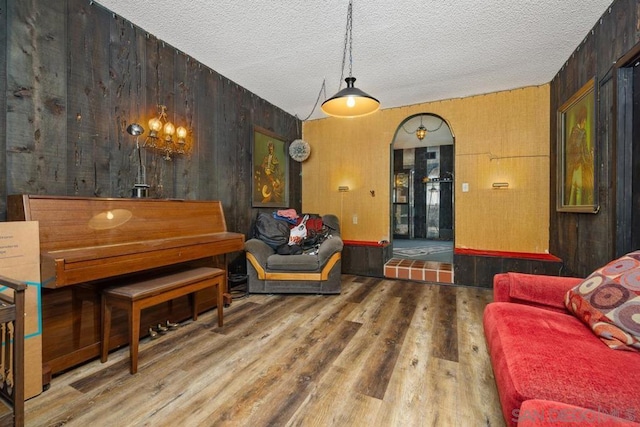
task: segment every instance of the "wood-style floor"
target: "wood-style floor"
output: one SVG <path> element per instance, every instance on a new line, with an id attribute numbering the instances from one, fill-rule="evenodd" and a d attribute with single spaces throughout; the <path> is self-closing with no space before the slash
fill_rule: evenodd
<path id="1" fill-rule="evenodd" d="M 490 290 L 343 275 L 343 293 L 337 296 L 253 295 L 234 301 L 225 311 L 225 326 L 217 328 L 215 310 L 202 314 L 197 322 L 184 322 L 181 327 L 155 340 L 141 340 L 138 374 L 130 376 L 128 366 L 128 346 L 112 352 L 106 364 L 97 360 L 53 378 L 50 389 L 25 403 L 27 426 L 300 426 L 504 426 L 499 403 L 485 344 L 481 321 L 483 309 L 491 299 Z"/>

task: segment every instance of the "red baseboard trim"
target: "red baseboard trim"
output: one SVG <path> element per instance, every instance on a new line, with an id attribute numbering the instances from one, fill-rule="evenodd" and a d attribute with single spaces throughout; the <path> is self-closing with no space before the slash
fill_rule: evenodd
<path id="1" fill-rule="evenodd" d="M 389 244 L 388 242 L 384 243 L 377 242 L 371 241 L 365 241 L 347 240 L 343 240 L 343 244 L 346 246 L 365 246 L 382 247 L 386 246 Z"/>
<path id="2" fill-rule="evenodd" d="M 455 248 L 454 253 L 459 255 L 482 256 L 494 257 L 511 258 L 524 259 L 548 261 L 561 262 L 561 259 L 553 255 L 545 253 L 535 253 L 513 252 L 482 250 L 459 248 Z"/>

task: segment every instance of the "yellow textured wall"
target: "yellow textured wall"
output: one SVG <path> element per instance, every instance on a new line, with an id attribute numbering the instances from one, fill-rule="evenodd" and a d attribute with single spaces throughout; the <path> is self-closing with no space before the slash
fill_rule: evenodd
<path id="1" fill-rule="evenodd" d="M 459 99 L 454 99 L 382 110 L 368 116 L 352 119 L 330 118 L 308 121 L 303 124 L 303 139 L 311 145 L 311 156 L 302 165 L 302 206 L 304 212 L 335 213 L 341 218 L 344 239 L 369 241 L 390 240 L 391 143 L 398 127 L 407 117 L 420 113 L 432 113 L 444 117 L 455 136 L 455 247 L 472 249 L 540 253 L 548 252 L 549 226 L 549 84 Z M 509 188 L 497 190 L 492 188 L 492 182 L 509 182 Z M 350 192 L 340 193 L 338 186 L 349 186 Z M 469 183 L 469 192 L 461 192 L 462 183 Z"/>

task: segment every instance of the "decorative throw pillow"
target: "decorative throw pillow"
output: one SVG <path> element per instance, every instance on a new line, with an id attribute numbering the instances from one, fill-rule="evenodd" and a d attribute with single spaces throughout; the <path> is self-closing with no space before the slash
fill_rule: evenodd
<path id="1" fill-rule="evenodd" d="M 581 283 L 570 290 L 565 297 L 565 305 L 569 311 L 590 327 L 595 334 L 606 344 L 613 349 L 634 350 L 640 350 L 640 250 L 628 254 L 595 271 Z"/>

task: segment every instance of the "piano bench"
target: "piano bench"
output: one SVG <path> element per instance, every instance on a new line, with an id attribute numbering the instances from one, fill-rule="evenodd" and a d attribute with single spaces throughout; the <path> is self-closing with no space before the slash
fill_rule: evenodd
<path id="1" fill-rule="evenodd" d="M 131 280 L 113 287 L 105 288 L 102 292 L 101 303 L 102 323 L 101 346 L 101 362 L 106 362 L 108 357 L 112 307 L 117 307 L 127 310 L 129 322 L 130 370 L 131 374 L 137 373 L 138 357 L 138 346 L 140 335 L 140 319 L 142 310 L 186 295 L 190 296 L 193 321 L 197 320 L 198 312 L 198 304 L 196 292 L 211 287 L 216 287 L 216 300 L 218 319 L 218 326 L 223 326 L 223 295 L 225 280 L 225 271 L 217 268 L 203 267 L 198 267 L 149 278 L 139 281 Z"/>

